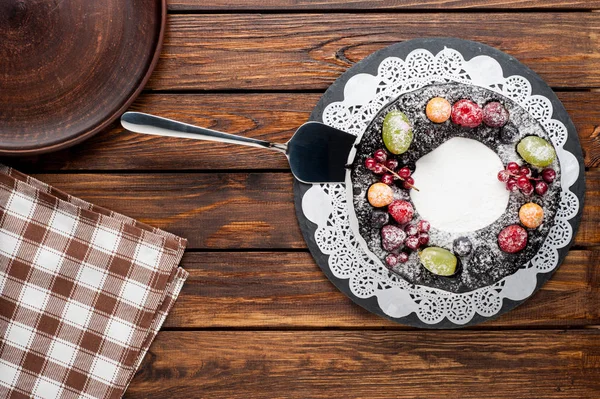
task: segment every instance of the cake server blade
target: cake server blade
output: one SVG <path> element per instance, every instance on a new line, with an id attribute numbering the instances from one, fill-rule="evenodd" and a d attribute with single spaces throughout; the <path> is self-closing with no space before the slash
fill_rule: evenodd
<path id="1" fill-rule="evenodd" d="M 345 181 L 347 163 L 349 154 L 356 140 L 355 136 L 340 130 L 318 122 L 308 122 L 299 127 L 290 140 L 286 144 L 273 143 L 261 140 L 230 134 L 188 124 L 148 114 L 136 112 L 126 112 L 121 118 L 121 123 L 124 128 L 133 132 L 142 134 L 195 139 L 237 144 L 273 150 L 285 154 L 288 160 L 293 174 L 299 181 L 310 184 L 323 183 L 340 183 Z"/>

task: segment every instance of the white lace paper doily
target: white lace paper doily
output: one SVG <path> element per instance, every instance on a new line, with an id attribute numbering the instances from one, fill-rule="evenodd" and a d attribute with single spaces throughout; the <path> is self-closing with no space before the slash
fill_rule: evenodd
<path id="1" fill-rule="evenodd" d="M 501 309 L 505 298 L 517 301 L 524 300 L 535 291 L 538 273 L 549 273 L 559 265 L 558 249 L 569 245 L 574 231 L 569 221 L 579 212 L 579 198 L 569 189 L 579 177 L 579 164 L 576 156 L 562 148 L 568 137 L 567 127 L 560 121 L 552 118 L 553 106 L 547 97 L 532 94 L 531 83 L 522 76 L 516 75 L 505 77 L 500 63 L 490 56 L 480 55 L 466 61 L 459 51 L 447 47 L 435 55 L 425 49 L 415 49 L 404 58 L 388 57 L 379 64 L 377 75 L 361 73 L 350 78 L 344 86 L 344 99 L 327 105 L 323 112 L 323 122 L 360 137 L 376 114 L 393 99 L 404 93 L 435 83 L 457 82 L 483 87 L 497 92 L 517 102 L 544 126 L 556 148 L 561 168 L 561 203 L 548 237 L 535 257 L 516 272 L 493 285 L 465 293 L 454 293 L 419 285 L 413 285 L 393 274 L 368 250 L 358 231 L 358 223 L 352 203 L 352 185 L 348 171 L 345 184 L 329 184 L 313 185 L 302 198 L 301 210 L 307 218 L 317 226 L 314 236 L 316 244 L 322 253 L 328 256 L 328 266 L 335 277 L 348 280 L 351 295 L 363 299 L 375 297 L 383 313 L 393 318 L 402 318 L 414 312 L 420 321 L 428 325 L 436 325 L 445 319 L 457 325 L 469 323 L 477 313 L 487 319 L 497 314 Z M 349 164 L 354 159 L 354 150 L 350 155 Z"/>

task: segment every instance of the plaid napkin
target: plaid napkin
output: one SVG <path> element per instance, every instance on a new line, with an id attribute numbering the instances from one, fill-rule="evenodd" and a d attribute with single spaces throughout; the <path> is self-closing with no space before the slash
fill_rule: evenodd
<path id="1" fill-rule="evenodd" d="M 47 398 L 117 398 L 121 397 L 178 295 L 188 273 L 178 267 L 186 244 L 185 240 L 69 195 L 0 164 L 0 398 L 42 397 Z"/>

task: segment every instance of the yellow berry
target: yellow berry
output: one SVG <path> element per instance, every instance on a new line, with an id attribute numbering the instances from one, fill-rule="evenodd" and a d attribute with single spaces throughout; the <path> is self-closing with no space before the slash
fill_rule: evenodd
<path id="1" fill-rule="evenodd" d="M 451 115 L 451 105 L 446 99 L 439 97 L 434 97 L 427 103 L 426 110 L 426 115 L 432 122 L 437 123 L 442 123 L 449 119 Z"/>
<path id="2" fill-rule="evenodd" d="M 544 213 L 542 207 L 539 205 L 531 202 L 525 204 L 520 208 L 519 213 L 519 217 L 522 223 L 525 227 L 533 229 L 538 227 L 542 224 L 543 220 Z"/>
<path id="3" fill-rule="evenodd" d="M 391 187 L 386 184 L 382 183 L 375 183 L 369 188 L 367 197 L 370 204 L 375 207 L 383 207 L 389 205 L 393 200 L 393 191 Z"/>

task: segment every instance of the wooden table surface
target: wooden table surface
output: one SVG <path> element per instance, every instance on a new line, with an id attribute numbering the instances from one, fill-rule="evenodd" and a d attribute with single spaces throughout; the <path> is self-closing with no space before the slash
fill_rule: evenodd
<path id="1" fill-rule="evenodd" d="M 570 254 L 553 278 L 525 304 L 494 321 L 461 331 L 412 330 L 367 313 L 335 289 L 312 260 L 295 219 L 291 177 L 285 160 L 277 154 L 243 147 L 137 135 L 125 131 L 117 125 L 84 143 L 61 152 L 32 158 L 2 160 L 67 192 L 190 239 L 182 266 L 191 273 L 180 297 L 127 392 L 127 398 L 512 398 L 600 398 L 600 87 L 600 11 L 600 0 L 383 0 L 170 0 L 167 32 L 161 59 L 147 87 L 131 108 L 234 133 L 273 141 L 286 141 L 305 120 L 323 92 L 346 69 L 369 54 L 392 43 L 419 37 L 452 36 L 480 41 L 511 54 L 540 74 L 554 88 L 576 125 L 585 154 L 587 189 L 583 220 Z"/>

